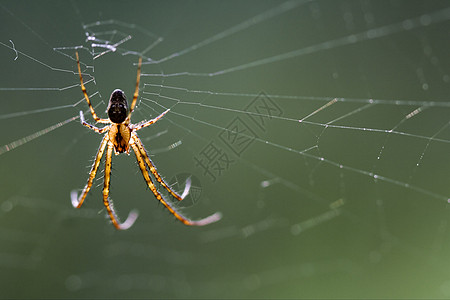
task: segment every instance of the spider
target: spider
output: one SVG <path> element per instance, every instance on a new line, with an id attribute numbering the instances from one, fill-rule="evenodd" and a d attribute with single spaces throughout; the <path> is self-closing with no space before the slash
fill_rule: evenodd
<path id="1" fill-rule="evenodd" d="M 148 121 L 143 121 L 133 125 L 130 120 L 133 111 L 139 94 L 140 70 L 141 70 L 142 58 L 139 59 L 136 84 L 132 102 L 129 111 L 127 101 L 124 92 L 119 89 L 114 90 L 111 95 L 107 109 L 108 119 L 103 119 L 98 117 L 91 103 L 84 85 L 81 70 L 78 52 L 76 52 L 76 57 L 79 77 L 82 91 L 89 107 L 91 114 L 96 122 L 107 124 L 105 127 L 99 128 L 86 122 L 82 111 L 80 111 L 80 116 L 81 124 L 100 134 L 105 133 L 98 149 L 94 162 L 90 171 L 88 180 L 80 196 L 77 195 L 77 191 L 71 191 L 71 197 L 72 205 L 77 208 L 81 207 L 93 183 L 102 157 L 106 149 L 103 195 L 103 203 L 115 228 L 124 230 L 132 226 L 137 217 L 137 212 L 131 211 L 125 222 L 121 223 L 118 218 L 109 199 L 109 193 L 111 173 L 112 157 L 113 150 L 116 155 L 123 153 L 129 154 L 131 148 L 135 154 L 140 170 L 148 186 L 158 200 L 180 221 L 186 225 L 197 226 L 203 226 L 218 221 L 222 215 L 218 212 L 208 217 L 198 220 L 191 220 L 182 215 L 173 205 L 164 198 L 155 186 L 149 174 L 149 170 L 161 186 L 165 188 L 174 198 L 180 201 L 188 194 L 190 185 L 188 181 L 184 192 L 181 196 L 170 187 L 158 173 L 154 164 L 147 154 L 142 142 L 136 133 L 137 131 L 155 123 L 171 110 L 168 109 L 155 118 Z"/>

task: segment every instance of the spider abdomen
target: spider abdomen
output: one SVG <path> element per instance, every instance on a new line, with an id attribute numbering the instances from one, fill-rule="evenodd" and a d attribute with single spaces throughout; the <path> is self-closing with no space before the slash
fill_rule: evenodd
<path id="1" fill-rule="evenodd" d="M 128 112 L 128 106 L 127 102 L 126 97 L 123 91 L 119 89 L 115 89 L 111 94 L 107 110 L 108 115 L 110 120 L 114 123 L 120 123 L 124 122 L 127 116 Z"/>
<path id="2" fill-rule="evenodd" d="M 109 131 L 109 138 L 112 143 L 113 143 L 116 153 L 121 153 L 130 151 L 129 150 L 129 142 L 131 135 L 131 131 L 129 127 L 127 125 L 123 124 L 115 124 L 113 123 Z"/>

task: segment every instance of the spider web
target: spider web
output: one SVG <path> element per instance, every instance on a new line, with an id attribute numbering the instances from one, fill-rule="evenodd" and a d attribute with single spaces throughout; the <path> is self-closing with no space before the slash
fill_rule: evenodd
<path id="1" fill-rule="evenodd" d="M 445 158 L 450 149 L 449 106 L 449 33 L 450 7 L 447 1 L 295 1 L 106 3 L 97 1 L 19 5 L 0 1 L 0 13 L 4 24 L 0 30 L 1 84 L 2 101 L 0 150 L 2 193 L 0 200 L 0 286 L 3 297 L 153 297 L 163 298 L 213 297 L 308 297 L 402 297 L 450 297 L 448 210 L 450 167 Z M 101 171 L 81 210 L 70 205 L 70 190 L 83 188 L 101 136 L 79 125 L 79 110 L 93 123 L 80 89 L 74 52 L 79 51 L 85 83 L 96 112 L 103 118 L 110 92 L 120 87 L 129 97 L 133 94 L 138 57 L 143 57 L 139 100 L 131 121 L 148 120 L 171 108 L 165 117 L 139 134 L 162 176 L 181 193 L 188 178 L 192 183 L 190 195 L 178 205 L 193 220 L 220 210 L 224 216 L 220 222 L 201 228 L 184 227 L 162 208 L 145 185 L 133 155 L 113 156 L 111 196 L 122 219 L 135 207 L 141 213 L 135 225 L 125 232 L 114 231 L 101 204 Z"/>

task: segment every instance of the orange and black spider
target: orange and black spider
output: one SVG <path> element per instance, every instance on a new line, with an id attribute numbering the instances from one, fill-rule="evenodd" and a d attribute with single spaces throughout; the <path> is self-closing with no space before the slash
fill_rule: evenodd
<path id="1" fill-rule="evenodd" d="M 168 109 L 154 119 L 134 124 L 130 122 L 131 115 L 135 107 L 139 92 L 140 72 L 141 68 L 142 58 L 140 58 L 138 64 L 136 85 L 130 109 L 128 111 L 128 104 L 124 92 L 119 89 L 114 90 L 111 95 L 107 109 L 108 119 L 103 119 L 98 117 L 91 103 L 84 85 L 81 71 L 78 52 L 76 52 L 77 65 L 82 91 L 86 100 L 95 122 L 109 124 L 102 128 L 99 128 L 86 122 L 82 111 L 80 111 L 80 120 L 83 125 L 100 134 L 105 133 L 98 150 L 93 164 L 89 174 L 89 179 L 81 195 L 78 197 L 76 191 L 72 191 L 71 196 L 72 205 L 77 208 L 81 207 L 93 183 L 99 165 L 106 147 L 106 152 L 103 193 L 103 201 L 113 225 L 118 229 L 127 229 L 132 226 L 137 217 L 137 212 L 131 212 L 125 222 L 120 223 L 111 203 L 109 199 L 109 193 L 112 155 L 113 149 L 116 155 L 126 152 L 128 155 L 131 147 L 135 154 L 141 172 L 148 186 L 158 200 L 179 220 L 186 225 L 197 226 L 203 226 L 218 221 L 221 217 L 221 213 L 216 213 L 203 219 L 197 220 L 191 220 L 182 215 L 175 207 L 162 196 L 155 186 L 151 178 L 148 169 L 152 173 L 157 181 L 175 198 L 181 201 L 183 198 L 168 185 L 158 173 L 155 166 L 149 157 L 141 141 L 136 132 L 141 129 L 150 125 L 156 122 L 171 110 Z M 189 189 L 189 183 L 187 183 L 185 191 L 183 195 L 187 194 Z"/>

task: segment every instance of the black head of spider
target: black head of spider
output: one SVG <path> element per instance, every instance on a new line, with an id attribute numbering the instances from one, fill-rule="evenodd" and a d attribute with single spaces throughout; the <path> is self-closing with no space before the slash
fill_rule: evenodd
<path id="1" fill-rule="evenodd" d="M 110 120 L 115 123 L 120 123 L 124 122 L 127 116 L 128 112 L 128 104 L 126 98 L 126 97 L 123 91 L 119 89 L 115 89 L 111 95 L 108 106 L 107 111 Z"/>

